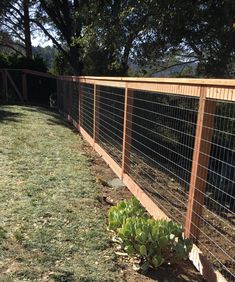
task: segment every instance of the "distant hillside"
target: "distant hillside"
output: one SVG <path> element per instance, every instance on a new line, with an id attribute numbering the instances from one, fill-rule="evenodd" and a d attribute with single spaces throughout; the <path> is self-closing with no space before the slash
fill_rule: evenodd
<path id="1" fill-rule="evenodd" d="M 190 63 L 186 65 L 182 65 L 174 66 L 170 68 L 163 71 L 158 72 L 152 75 L 154 77 L 173 77 L 181 75 L 189 75 L 194 76 L 196 73 L 197 63 Z"/>
<path id="2" fill-rule="evenodd" d="M 147 76 L 156 77 L 169 77 L 188 76 L 195 76 L 196 74 L 197 63 L 188 63 L 190 64 L 180 65 L 174 66 L 169 68 L 165 70 L 154 73 L 152 73 L 149 69 L 149 73 L 148 74 L 148 70 L 146 70 L 146 74 Z M 138 74 L 140 72 L 142 74 L 138 65 L 130 63 L 130 69 L 133 74 L 134 72 L 134 75 Z"/>

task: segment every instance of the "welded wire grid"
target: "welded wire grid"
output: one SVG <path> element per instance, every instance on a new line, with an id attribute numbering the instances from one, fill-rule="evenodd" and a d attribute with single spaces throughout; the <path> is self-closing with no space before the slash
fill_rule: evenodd
<path id="1" fill-rule="evenodd" d="M 134 91 L 131 109 L 131 140 L 129 156 L 129 174 L 169 217 L 180 223 L 184 224 L 186 219 L 187 202 L 191 173 L 199 102 L 198 98 L 179 95 Z M 235 192 L 234 188 L 235 142 L 234 134 L 235 130 L 235 103 L 217 102 L 216 112 L 214 114 L 214 122 L 212 139 L 207 146 L 211 146 L 209 158 L 208 178 L 206 182 L 206 192 L 204 193 L 203 214 L 197 214 L 203 225 L 196 227 L 200 229 L 199 247 L 208 255 L 212 262 L 224 275 L 229 280 L 234 281 L 234 258 L 235 250 L 234 245 L 235 239 L 234 232 Z M 204 120 L 209 115 L 206 108 Z M 207 133 L 211 128 L 206 128 Z M 195 187 L 198 191 L 201 187 Z"/>
<path id="2" fill-rule="evenodd" d="M 209 112 L 205 108 L 205 118 L 212 118 L 213 122 L 213 128 L 204 128 L 208 131 L 213 130 L 212 140 L 207 142 L 210 149 L 210 158 L 206 184 L 204 212 L 201 217 L 202 225 L 200 229 L 199 248 L 205 252 L 213 263 L 229 281 L 235 281 L 235 262 L 234 258 L 235 252 L 235 230 L 234 226 L 235 222 L 235 103 L 216 100 L 212 100 L 216 105 L 214 113 Z M 194 188 L 199 189 L 199 187 Z"/>
<path id="3" fill-rule="evenodd" d="M 58 108 L 60 111 L 64 111 L 63 98 L 63 93 L 62 89 L 63 90 L 62 86 L 63 82 L 60 78 L 57 78 L 57 100 Z"/>
<path id="4" fill-rule="evenodd" d="M 74 120 L 78 122 L 79 118 L 79 83 L 77 82 L 71 81 L 70 83 L 71 107 L 70 114 L 73 119 Z"/>
<path id="5" fill-rule="evenodd" d="M 97 115 L 99 122 L 98 126 L 99 126 L 98 132 L 96 132 L 96 142 L 101 145 L 114 160 L 121 166 L 122 160 L 122 153 L 123 131 L 124 107 L 125 89 L 102 86 L 98 87 L 97 94 Z"/>
<path id="6" fill-rule="evenodd" d="M 185 220 L 185 213 L 187 205 L 186 199 L 187 199 L 192 161 L 198 104 L 197 98 L 148 92 L 134 91 L 131 108 L 131 118 L 132 122 L 130 154 L 129 173 L 132 177 L 141 187 L 159 206 L 168 216 L 183 224 Z"/>
<path id="7" fill-rule="evenodd" d="M 31 102 L 41 104 L 45 104 L 49 105 L 50 101 L 50 95 L 55 94 L 56 94 L 57 90 L 56 83 L 56 79 L 51 77 L 37 76 L 39 75 L 30 74 L 26 74 L 27 91 L 28 99 Z M 20 82 L 22 86 L 22 79 Z"/>
<path id="8" fill-rule="evenodd" d="M 81 125 L 90 136 L 93 137 L 94 116 L 94 85 L 81 83 L 80 86 L 80 93 L 81 97 L 80 104 L 81 102 L 80 109 L 81 112 L 80 117 L 80 123 Z"/>

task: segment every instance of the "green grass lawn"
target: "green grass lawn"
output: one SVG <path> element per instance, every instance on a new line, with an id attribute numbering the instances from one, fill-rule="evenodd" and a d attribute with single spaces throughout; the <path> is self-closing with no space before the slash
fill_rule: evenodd
<path id="1" fill-rule="evenodd" d="M 116 281 L 120 280 L 115 264 L 115 258 L 109 246 L 109 241 L 106 230 L 105 217 L 99 207 L 99 203 L 97 199 L 98 188 L 89 170 L 89 160 L 83 151 L 83 141 L 58 115 L 36 107 L 0 106 L 0 243 L 0 281 L 111 281 Z"/>

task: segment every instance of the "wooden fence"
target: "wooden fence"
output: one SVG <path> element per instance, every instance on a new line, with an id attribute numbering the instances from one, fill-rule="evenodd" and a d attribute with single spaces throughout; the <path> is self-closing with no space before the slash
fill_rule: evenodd
<path id="1" fill-rule="evenodd" d="M 235 160 L 235 80 L 198 79 L 144 78 L 95 77 L 86 77 L 64 76 L 56 77 L 26 70 L 22 70 L 22 98 L 27 101 L 27 75 L 44 76 L 57 80 L 57 96 L 58 108 L 74 125 L 91 146 L 99 153 L 111 168 L 153 217 L 157 219 L 173 219 L 183 224 L 186 238 L 193 238 L 194 243 L 190 258 L 202 275 L 209 281 L 234 281 L 235 277 L 234 266 L 234 250 L 235 197 L 234 189 L 235 174 L 234 170 Z"/>

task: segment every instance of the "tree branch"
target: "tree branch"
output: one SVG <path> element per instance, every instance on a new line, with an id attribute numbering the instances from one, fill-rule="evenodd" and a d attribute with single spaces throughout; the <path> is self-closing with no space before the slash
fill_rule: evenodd
<path id="1" fill-rule="evenodd" d="M 67 57 L 67 53 L 63 48 L 56 40 L 48 31 L 41 23 L 34 19 L 30 19 L 30 21 L 36 24 L 44 33 L 48 38 L 52 40 L 53 43 L 57 48 L 59 50 Z"/>
<path id="2" fill-rule="evenodd" d="M 23 18 L 23 15 L 20 10 L 15 7 L 15 6 L 10 3 L 9 4 L 10 8 L 16 11 L 20 16 L 21 17 Z"/>
<path id="3" fill-rule="evenodd" d="M 3 26 L 5 26 L 12 31 L 14 36 L 15 36 L 19 39 L 24 42 L 24 38 L 12 27 L 6 24 L 7 23 L 2 23 Z"/>

